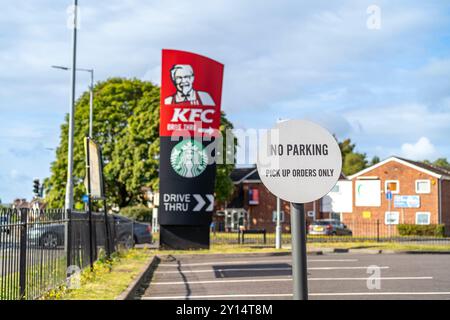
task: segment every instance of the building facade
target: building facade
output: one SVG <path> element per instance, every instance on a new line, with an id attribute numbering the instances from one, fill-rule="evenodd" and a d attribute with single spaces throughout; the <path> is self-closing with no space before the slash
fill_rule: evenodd
<path id="1" fill-rule="evenodd" d="M 341 220 L 351 228 L 354 235 L 365 235 L 372 233 L 376 224 L 381 236 L 387 235 L 391 236 L 397 234 L 397 224 L 417 224 L 426 225 L 445 224 L 448 233 L 450 225 L 450 173 L 444 169 L 397 157 L 391 157 L 379 163 L 348 177 L 352 188 L 352 212 L 341 213 Z"/>
<path id="2" fill-rule="evenodd" d="M 231 178 L 235 186 L 235 191 L 231 201 L 217 205 L 214 217 L 216 224 L 218 230 L 233 232 L 243 228 L 250 229 L 264 229 L 270 232 L 274 232 L 276 224 L 277 199 L 264 185 L 261 181 L 259 175 L 255 166 L 252 167 L 235 169 L 231 174 Z M 307 223 L 321 218 L 321 200 L 305 204 L 305 212 L 307 215 Z M 290 232 L 290 203 L 280 199 L 281 223 L 283 232 Z"/>
<path id="3" fill-rule="evenodd" d="M 441 168 L 397 157 L 391 157 L 383 161 L 348 177 L 342 175 L 334 188 L 320 200 L 305 204 L 305 212 L 307 216 L 307 224 L 316 219 L 336 219 L 346 224 L 348 228 L 352 230 L 354 236 L 394 236 L 398 233 L 397 224 L 445 225 L 447 234 L 450 234 L 450 172 Z M 258 174 L 256 167 L 234 169 L 231 178 L 235 186 L 235 191 L 231 201 L 217 205 L 215 214 L 216 228 L 221 231 L 237 231 L 242 228 L 253 229 L 265 229 L 272 233 L 275 229 L 277 199 L 262 183 Z M 284 232 L 290 232 L 290 203 L 280 200 L 282 228 Z"/>

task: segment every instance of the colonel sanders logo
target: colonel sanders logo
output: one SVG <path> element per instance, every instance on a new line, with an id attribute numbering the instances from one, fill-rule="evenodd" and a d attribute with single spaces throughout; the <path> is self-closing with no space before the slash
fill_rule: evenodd
<path id="1" fill-rule="evenodd" d="M 165 98 L 164 103 L 166 105 L 176 104 L 183 103 L 190 103 L 191 105 L 212 106 L 216 106 L 212 98 L 209 93 L 203 91 L 199 91 L 195 90 L 193 86 L 195 78 L 193 68 L 189 65 L 177 64 L 172 67 L 170 71 L 172 81 L 177 91 L 175 94 Z"/>

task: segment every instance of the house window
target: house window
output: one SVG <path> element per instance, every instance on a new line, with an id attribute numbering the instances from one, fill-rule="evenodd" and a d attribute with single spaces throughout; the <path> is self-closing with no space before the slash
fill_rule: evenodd
<path id="1" fill-rule="evenodd" d="M 385 212 L 385 224 L 388 225 L 395 225 L 399 224 L 399 212 L 392 212 L 387 211 L 389 212 Z"/>
<path id="2" fill-rule="evenodd" d="M 280 211 L 280 222 L 283 223 L 285 219 L 284 211 Z M 272 221 L 276 223 L 277 219 L 277 212 L 275 211 L 273 211 Z"/>
<path id="3" fill-rule="evenodd" d="M 419 225 L 429 225 L 430 223 L 430 212 L 416 212 L 416 224 Z"/>
<path id="4" fill-rule="evenodd" d="M 430 180 L 417 180 L 416 179 L 415 184 L 416 193 L 422 194 L 431 192 L 431 185 Z"/>
<path id="5" fill-rule="evenodd" d="M 400 193 L 399 192 L 399 181 L 397 180 L 386 180 L 385 183 L 385 192 L 391 191 L 391 193 L 396 194 Z"/>

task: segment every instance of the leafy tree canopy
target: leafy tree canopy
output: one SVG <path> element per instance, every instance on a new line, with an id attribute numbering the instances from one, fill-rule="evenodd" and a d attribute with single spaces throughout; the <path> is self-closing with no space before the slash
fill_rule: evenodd
<path id="1" fill-rule="evenodd" d="M 434 165 L 434 166 L 442 168 L 448 170 L 450 170 L 450 164 L 446 158 L 439 158 L 432 162 L 428 160 L 424 160 L 423 162 L 430 165 Z"/>
<path id="2" fill-rule="evenodd" d="M 355 173 L 368 167 L 367 157 L 365 153 L 359 153 L 355 151 L 355 146 L 354 142 L 353 144 L 350 139 L 346 139 L 343 141 L 338 143 L 341 150 L 342 157 L 343 161 L 342 171 L 346 176 L 351 175 Z M 377 161 L 376 157 L 371 161 Z"/>

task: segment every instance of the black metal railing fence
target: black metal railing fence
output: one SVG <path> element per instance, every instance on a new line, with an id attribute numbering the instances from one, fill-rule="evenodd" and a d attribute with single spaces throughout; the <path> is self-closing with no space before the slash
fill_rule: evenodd
<path id="1" fill-rule="evenodd" d="M 52 289 L 66 283 L 70 275 L 92 265 L 99 257 L 108 255 L 122 247 L 129 248 L 133 237 L 133 227 L 132 222 L 128 225 L 123 223 L 119 224 L 112 215 L 107 215 L 107 224 L 104 213 L 93 213 L 91 217 L 85 212 L 72 212 L 61 209 L 54 210 L 12 209 L 0 209 L 0 300 L 27 299 L 35 299 Z"/>
<path id="2" fill-rule="evenodd" d="M 418 244 L 439 246 L 441 245 L 450 246 L 450 237 L 442 235 L 433 234 L 413 235 L 402 235 L 399 231 L 397 225 L 387 225 L 382 221 L 358 221 L 345 223 L 346 228 L 334 230 L 333 229 L 327 230 L 325 226 L 310 230 L 308 225 L 307 236 L 307 241 L 312 244 L 317 243 L 344 242 L 376 242 L 381 243 L 385 242 L 409 244 Z M 276 237 L 274 232 L 263 229 L 250 229 L 252 228 L 235 232 L 211 232 L 210 239 L 211 245 L 262 246 L 274 246 L 276 241 Z M 284 229 L 282 233 L 282 244 L 291 244 L 291 236 L 289 230 Z"/>

